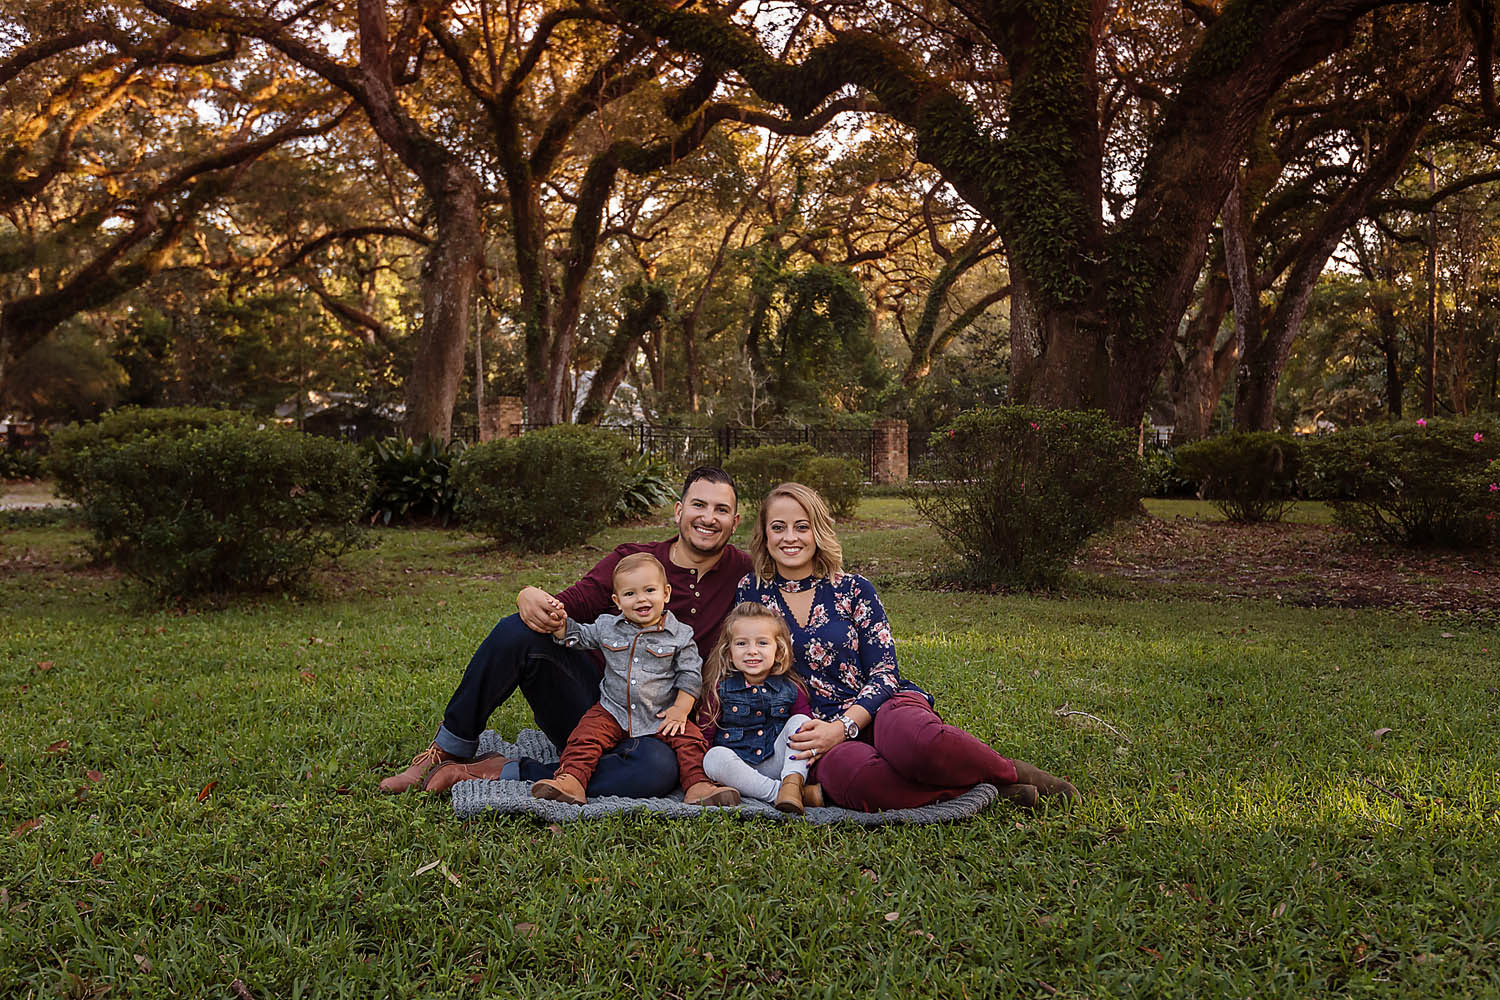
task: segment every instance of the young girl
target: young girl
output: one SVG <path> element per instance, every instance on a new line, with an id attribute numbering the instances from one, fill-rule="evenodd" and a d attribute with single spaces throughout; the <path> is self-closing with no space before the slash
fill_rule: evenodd
<path id="1" fill-rule="evenodd" d="M 763 605 L 746 602 L 735 607 L 725 619 L 720 636 L 705 665 L 701 725 L 710 745 L 702 765 L 711 780 L 738 789 L 742 795 L 772 803 L 781 811 L 802 815 L 805 805 L 823 805 L 819 786 L 805 784 L 809 762 L 789 750 L 788 742 L 801 726 L 810 721 L 810 704 L 801 679 L 793 670 L 790 631 L 780 615 Z"/>

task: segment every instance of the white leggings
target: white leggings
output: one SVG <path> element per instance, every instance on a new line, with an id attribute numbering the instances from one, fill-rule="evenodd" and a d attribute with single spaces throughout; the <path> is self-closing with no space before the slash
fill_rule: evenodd
<path id="1" fill-rule="evenodd" d="M 768 802 L 774 802 L 779 790 L 781 779 L 790 774 L 808 775 L 809 764 L 807 760 L 791 758 L 788 745 L 789 739 L 800 727 L 811 720 L 806 714 L 797 714 L 788 719 L 774 744 L 772 756 L 755 766 L 746 762 L 731 748 L 720 746 L 711 747 L 704 757 L 704 769 L 711 780 L 737 789 L 745 796 Z"/>

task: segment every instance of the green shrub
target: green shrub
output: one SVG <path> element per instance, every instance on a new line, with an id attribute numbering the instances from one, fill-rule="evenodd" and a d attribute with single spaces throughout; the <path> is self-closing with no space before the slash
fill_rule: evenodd
<path id="1" fill-rule="evenodd" d="M 1274 432 L 1243 432 L 1237 431 L 1180 446 L 1175 453 L 1176 466 L 1185 478 L 1198 481 L 1201 495 L 1210 500 L 1231 521 L 1241 523 L 1279 521 L 1294 504 L 1301 449 L 1297 440 L 1288 435 Z"/>
<path id="2" fill-rule="evenodd" d="M 1197 485 L 1183 476 L 1176 462 L 1174 447 L 1147 445 L 1140 459 L 1140 472 L 1142 495 L 1161 498 L 1192 497 L 1197 491 Z"/>
<path id="3" fill-rule="evenodd" d="M 468 524 L 501 542 L 532 551 L 553 551 L 585 540 L 610 522 L 628 478 L 630 445 L 622 435 L 596 427 L 561 425 L 526 433 L 518 438 L 486 442 L 468 449 L 453 476 L 461 495 L 462 510 Z"/>
<path id="4" fill-rule="evenodd" d="M 932 459 L 918 474 L 933 484 L 926 488 L 914 484 L 907 493 L 919 514 L 931 522 L 964 562 L 964 577 L 978 585 L 1046 586 L 1056 581 L 1087 538 L 1109 523 L 1138 509 L 1139 473 L 1134 434 L 1112 424 L 1102 413 L 1053 410 L 1015 406 L 971 410 L 931 436 Z"/>
<path id="5" fill-rule="evenodd" d="M 1304 464 L 1310 472 L 1309 487 L 1315 497 L 1329 501 L 1336 522 L 1361 536 L 1400 544 L 1471 548 L 1490 544 L 1491 508 L 1491 463 L 1500 458 L 1500 425 L 1487 419 L 1437 420 L 1374 424 L 1347 429 L 1312 440 L 1305 448 Z"/>
<path id="6" fill-rule="evenodd" d="M 795 480 L 798 469 L 810 459 L 818 457 L 818 452 L 810 444 L 786 444 L 764 445 L 732 451 L 724 460 L 723 469 L 734 479 L 740 506 L 755 509 L 772 488 L 784 482 Z"/>
<path id="7" fill-rule="evenodd" d="M 337 557 L 366 538 L 358 522 L 369 492 L 369 470 L 363 454 L 354 446 L 285 429 L 257 429 L 242 423 L 226 422 L 194 429 L 173 428 L 66 450 L 68 477 L 58 490 L 80 504 L 97 553 L 162 596 L 175 597 L 295 588 L 309 568 L 320 559 Z"/>
<path id="8" fill-rule="evenodd" d="M 198 407 L 144 409 L 137 407 L 124 407 L 106 414 L 96 422 L 69 425 L 54 432 L 51 438 L 47 467 L 57 477 L 59 492 L 80 488 L 73 466 L 77 456 L 95 447 L 118 444 L 140 437 L 158 434 L 175 434 L 203 428 L 226 425 L 251 426 L 254 418 L 241 412 Z"/>
<path id="9" fill-rule="evenodd" d="M 16 449 L 0 448 L 0 483 L 6 480 L 30 480 L 40 478 L 44 467 L 44 457 L 41 452 L 28 449 Z"/>
<path id="10" fill-rule="evenodd" d="M 647 455 L 638 454 L 631 457 L 627 465 L 626 479 L 612 518 L 616 523 L 648 518 L 657 508 L 678 499 L 677 489 L 680 479 L 670 462 Z"/>
<path id="11" fill-rule="evenodd" d="M 445 445 L 432 438 L 427 438 L 418 443 L 394 437 L 383 439 L 371 439 L 364 446 L 371 468 L 374 483 L 365 513 L 369 521 L 389 524 L 415 517 L 434 518 L 445 527 L 455 512 L 458 496 L 452 477 L 453 468 L 465 449 L 463 441 L 456 438 Z"/>
<path id="12" fill-rule="evenodd" d="M 791 478 L 817 490 L 829 505 L 831 511 L 836 518 L 845 519 L 853 515 L 864 492 L 863 469 L 858 461 L 833 457 L 814 457 L 805 460 L 795 471 Z"/>

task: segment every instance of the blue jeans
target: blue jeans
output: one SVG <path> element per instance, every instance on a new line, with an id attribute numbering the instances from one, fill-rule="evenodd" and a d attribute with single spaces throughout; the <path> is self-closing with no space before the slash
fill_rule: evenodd
<path id="1" fill-rule="evenodd" d="M 584 713 L 599 700 L 600 673 L 593 659 L 585 652 L 560 646 L 548 635 L 532 631 L 516 613 L 501 620 L 478 647 L 448 705 L 435 739 L 440 748 L 459 757 L 472 757 L 477 751 L 479 738 L 493 712 L 518 689 L 531 708 L 538 726 L 560 749 Z M 589 796 L 655 797 L 669 794 L 678 787 L 678 769 L 674 751 L 656 737 L 627 738 L 603 756 L 586 790 Z M 531 781 L 552 776 L 557 765 L 524 759 L 518 762 L 521 779 Z"/>

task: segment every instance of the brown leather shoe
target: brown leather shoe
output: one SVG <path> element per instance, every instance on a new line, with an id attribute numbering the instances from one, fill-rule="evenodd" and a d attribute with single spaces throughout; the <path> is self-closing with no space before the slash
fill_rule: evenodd
<path id="1" fill-rule="evenodd" d="M 408 767 L 397 774 L 389 776 L 379 783 L 379 791 L 389 794 L 399 794 L 422 785 L 429 773 L 442 764 L 462 759 L 442 750 L 435 742 L 414 757 Z"/>
<path id="2" fill-rule="evenodd" d="M 805 779 L 801 774 L 794 773 L 783 776 L 774 805 L 777 810 L 790 814 L 804 815 L 803 795 Z"/>
<path id="3" fill-rule="evenodd" d="M 803 785 L 802 792 L 802 804 L 808 808 L 820 808 L 825 807 L 827 803 L 820 784 L 816 783 Z"/>
<path id="4" fill-rule="evenodd" d="M 448 792 L 455 784 L 461 781 L 474 779 L 499 779 L 504 766 L 510 761 L 495 751 L 476 758 L 472 762 L 452 761 L 440 765 L 428 775 L 423 785 L 424 790 L 436 794 Z"/>
<path id="5" fill-rule="evenodd" d="M 686 804 L 705 806 L 727 806 L 739 804 L 741 797 L 739 791 L 733 787 L 720 786 L 705 780 L 696 783 L 685 790 L 684 800 Z"/>
<path id="6" fill-rule="evenodd" d="M 587 801 L 585 789 L 581 782 L 570 774 L 560 772 L 550 779 L 540 779 L 531 786 L 530 793 L 533 797 L 562 802 L 575 805 L 584 805 Z"/>
<path id="7" fill-rule="evenodd" d="M 1055 776 L 1024 761 L 1012 760 L 1017 772 L 1017 783 L 1034 785 L 1042 797 L 1059 797 L 1070 803 L 1080 802 L 1082 798 L 1076 787 L 1066 780 Z"/>
<path id="8" fill-rule="evenodd" d="M 1009 801 L 1018 807 L 1032 809 L 1037 806 L 1039 799 L 1039 791 L 1035 785 L 1023 783 L 1015 783 L 1011 784 L 1003 784 L 996 786 L 1002 799 Z"/>

